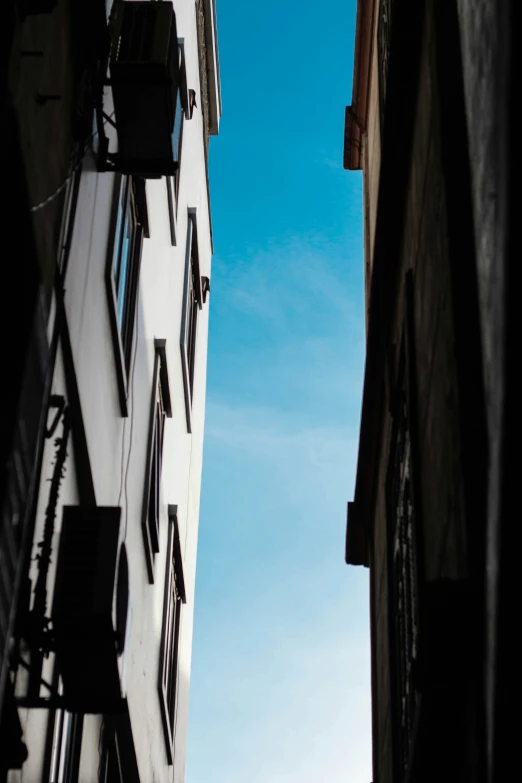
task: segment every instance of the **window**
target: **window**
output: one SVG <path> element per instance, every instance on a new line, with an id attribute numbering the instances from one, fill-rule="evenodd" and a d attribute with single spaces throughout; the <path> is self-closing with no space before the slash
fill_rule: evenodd
<path id="1" fill-rule="evenodd" d="M 51 762 L 51 767 L 49 779 L 50 783 L 66 783 L 69 779 L 68 768 L 70 765 L 70 758 L 71 714 L 61 710 L 57 710 L 54 719 L 54 731 Z"/>
<path id="2" fill-rule="evenodd" d="M 174 194 L 174 177 L 166 177 L 166 181 L 168 205 L 171 240 L 172 247 L 177 245 L 176 237 L 176 208 L 177 200 Z"/>
<path id="3" fill-rule="evenodd" d="M 129 178 L 125 178 L 122 184 L 118 209 L 113 262 L 113 283 L 115 288 L 117 321 L 121 336 L 124 352 L 126 369 L 129 370 L 136 290 L 136 260 L 141 239 L 137 218 L 132 182 Z"/>
<path id="4" fill-rule="evenodd" d="M 52 732 L 53 732 L 49 774 L 49 783 L 69 783 L 77 777 L 79 768 L 83 723 L 82 716 L 72 714 L 61 709 L 57 709 L 54 714 Z"/>
<path id="5" fill-rule="evenodd" d="M 127 415 L 127 382 L 130 370 L 143 237 L 148 235 L 148 222 L 144 181 L 128 177 L 120 177 L 116 182 L 114 232 L 107 265 L 107 283 L 117 367 L 120 397 L 123 414 Z"/>
<path id="6" fill-rule="evenodd" d="M 191 414 L 194 384 L 198 315 L 203 303 L 202 283 L 200 273 L 198 249 L 196 217 L 195 212 L 189 210 L 183 299 L 181 333 L 180 341 L 185 398 L 185 402 L 188 432 L 192 432 Z"/>
<path id="7" fill-rule="evenodd" d="M 172 415 L 169 381 L 168 377 L 165 340 L 155 339 L 155 355 L 149 429 L 149 444 L 143 512 L 143 531 L 149 577 L 149 582 L 154 583 L 154 557 L 160 550 L 160 514 L 161 510 L 160 501 L 161 475 L 165 420 Z"/>
<path id="8" fill-rule="evenodd" d="M 177 165 L 176 172 L 173 177 L 174 183 L 174 190 L 176 201 L 178 197 L 181 161 L 183 131 L 185 112 L 184 99 L 186 92 L 184 88 L 186 81 L 185 68 L 184 47 L 182 42 L 178 42 L 178 52 L 180 72 L 180 87 L 176 93 L 176 100 L 172 138 L 173 154 L 174 161 Z"/>
<path id="9" fill-rule="evenodd" d="M 176 219 L 180 180 L 184 120 L 188 111 L 188 99 L 184 47 L 183 40 L 178 40 L 179 74 L 180 72 L 179 88 L 176 93 L 176 99 L 172 138 L 173 156 L 176 167 L 174 175 L 166 178 L 171 238 L 172 245 L 176 246 Z"/>
<path id="10" fill-rule="evenodd" d="M 100 778 L 101 783 L 123 783 L 123 779 L 122 768 L 117 741 L 115 732 L 105 738 L 105 746 L 102 763 L 102 774 Z"/>
<path id="11" fill-rule="evenodd" d="M 149 494 L 148 525 L 151 539 L 152 549 L 154 553 L 159 553 L 159 517 L 160 495 L 160 484 L 163 442 L 164 425 L 166 416 L 161 388 L 161 384 L 157 384 L 157 391 L 153 431 L 150 490 Z"/>
<path id="12" fill-rule="evenodd" d="M 174 738 L 176 721 L 176 708 L 178 669 L 178 652 L 180 629 L 181 605 L 186 601 L 181 552 L 176 506 L 169 506 L 169 533 L 167 553 L 163 623 L 158 686 L 167 752 L 169 763 L 173 763 Z"/>
<path id="13" fill-rule="evenodd" d="M 120 711 L 116 714 L 103 716 L 103 724 L 101 730 L 102 745 L 98 770 L 98 783 L 140 783 L 140 779 L 132 730 L 127 701 L 125 700 Z"/>
<path id="14" fill-rule="evenodd" d="M 414 466 L 419 463 L 411 456 L 415 446 L 415 385 L 412 314 L 413 305 L 411 271 L 406 278 L 406 314 L 404 332 L 398 358 L 396 378 L 392 383 L 393 393 L 391 409 L 393 421 L 387 480 L 387 512 L 390 618 L 390 639 L 392 666 L 392 689 L 397 731 L 397 764 L 401 777 L 405 775 L 409 761 L 417 704 L 419 645 L 418 596 L 418 558 L 417 539 L 419 524 L 416 513 Z"/>
<path id="15" fill-rule="evenodd" d="M 391 598 L 393 610 L 394 640 L 396 671 L 396 707 L 399 714 L 397 724 L 400 728 L 399 742 L 402 771 L 406 771 L 413 728 L 416 700 L 414 675 L 418 652 L 418 634 L 414 505 L 413 501 L 411 447 L 408 409 L 405 389 L 401 383 L 397 391 L 397 407 L 390 461 L 390 469 L 388 490 L 390 548 Z"/>

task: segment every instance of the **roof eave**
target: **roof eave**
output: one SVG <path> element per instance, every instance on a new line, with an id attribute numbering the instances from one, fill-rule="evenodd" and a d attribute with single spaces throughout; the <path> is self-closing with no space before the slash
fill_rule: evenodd
<path id="1" fill-rule="evenodd" d="M 373 27 L 375 8 L 375 0 L 359 0 L 357 7 L 356 32 L 354 58 L 354 69 L 351 106 L 347 107 L 345 118 L 344 158 L 344 168 L 352 170 L 362 169 L 362 144 L 367 125 L 368 97 L 370 81 Z"/>

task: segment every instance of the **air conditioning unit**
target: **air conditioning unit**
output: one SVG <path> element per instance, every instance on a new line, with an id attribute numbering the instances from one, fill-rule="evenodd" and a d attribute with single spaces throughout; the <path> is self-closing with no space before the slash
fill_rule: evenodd
<path id="1" fill-rule="evenodd" d="M 116 168 L 123 173 L 152 177 L 175 174 L 177 166 L 174 157 L 172 137 L 177 94 L 180 78 L 180 65 L 175 13 L 171 2 L 117 0 L 114 4 L 111 31 L 110 82 L 112 86 L 118 142 L 118 152 L 115 160 Z"/>
<path id="2" fill-rule="evenodd" d="M 66 710 L 79 713 L 117 713 L 122 707 L 123 703 L 118 661 L 125 642 L 129 590 L 127 561 L 124 544 L 119 548 L 120 507 L 74 507 L 64 507 L 53 602 L 52 617 L 56 656 L 63 684 L 63 696 Z"/>

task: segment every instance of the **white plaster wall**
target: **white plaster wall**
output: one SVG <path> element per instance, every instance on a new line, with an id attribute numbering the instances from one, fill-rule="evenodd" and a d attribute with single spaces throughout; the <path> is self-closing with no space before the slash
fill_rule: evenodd
<path id="1" fill-rule="evenodd" d="M 130 576 L 131 627 L 125 654 L 125 680 L 141 783 L 183 782 L 190 671 L 205 399 L 209 298 L 199 313 L 191 435 L 187 430 L 180 352 L 180 334 L 188 208 L 196 208 L 200 272 L 210 278 L 211 244 L 200 93 L 195 4 L 182 0 L 175 0 L 178 36 L 184 39 L 188 87 L 196 90 L 198 107 L 190 121 L 185 120 L 177 217 L 177 247 L 171 245 L 165 178 L 146 182 L 151 237 L 144 239 L 135 330 L 136 354 L 127 419 L 121 416 L 105 279 L 115 175 L 97 172 L 91 152 L 84 163 L 66 284 L 65 304 L 98 505 L 117 505 L 120 494 Z M 179 653 L 177 714 L 174 769 L 168 766 L 158 692 L 158 679 L 165 578 L 168 504 L 177 504 L 187 601 L 182 610 Z M 154 357 L 154 338 L 165 338 L 173 413 L 166 421 L 162 469 L 160 551 L 155 560 L 155 582 L 149 585 L 142 533 L 142 516 Z M 83 736 L 80 783 L 96 783 L 99 723 L 89 717 Z M 41 781 L 35 748 L 43 738 L 41 713 L 24 717 L 31 757 L 19 780 Z M 44 462 L 35 541 L 41 538 L 51 454 L 48 443 Z M 74 468 L 70 455 L 59 503 L 76 503 Z M 53 388 L 58 393 L 65 393 L 62 361 L 58 361 Z M 111 111 L 109 94 L 106 107 Z"/>

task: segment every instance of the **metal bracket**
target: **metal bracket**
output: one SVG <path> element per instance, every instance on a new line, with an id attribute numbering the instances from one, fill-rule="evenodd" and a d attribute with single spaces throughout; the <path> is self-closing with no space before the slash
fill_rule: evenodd
<path id="1" fill-rule="evenodd" d="M 46 698 L 38 696 L 15 696 L 16 707 L 34 709 L 65 709 L 64 698 L 57 689 L 41 676 L 38 679 L 40 684 L 49 692 L 50 696 Z M 18 654 L 16 662 L 31 674 L 31 665 Z"/>
<path id="2" fill-rule="evenodd" d="M 65 398 L 61 395 L 51 395 L 49 402 L 49 409 L 57 408 L 57 412 L 49 428 L 46 428 L 45 433 L 45 439 L 51 438 L 54 433 L 58 425 L 66 404 Z"/>
<path id="3" fill-rule="evenodd" d="M 103 109 L 102 111 L 102 117 L 108 122 L 116 129 L 117 129 L 116 123 L 115 122 L 111 116 L 107 114 Z"/>
<path id="4" fill-rule="evenodd" d="M 15 699 L 17 707 L 32 709 L 50 709 L 54 710 L 59 709 L 66 709 L 66 704 L 63 696 L 57 696 L 49 698 L 40 698 L 16 697 Z"/>
<path id="5" fill-rule="evenodd" d="M 203 302 L 205 305 L 207 298 L 207 294 L 211 293 L 210 292 L 210 282 L 209 277 L 205 276 L 202 276 L 201 281 L 202 279 L 202 290 Z"/>
<path id="6" fill-rule="evenodd" d="M 56 689 L 46 680 L 41 676 L 40 676 L 39 680 L 42 685 L 48 690 L 51 696 L 56 695 Z M 16 662 L 23 667 L 26 671 L 31 672 L 31 668 L 29 664 L 19 655 Z"/>

